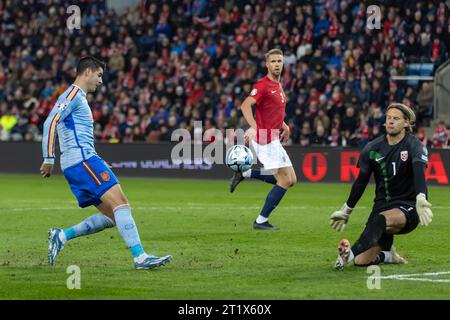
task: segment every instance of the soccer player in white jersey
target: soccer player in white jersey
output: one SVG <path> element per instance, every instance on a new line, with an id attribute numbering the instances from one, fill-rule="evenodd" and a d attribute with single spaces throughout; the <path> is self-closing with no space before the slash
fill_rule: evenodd
<path id="1" fill-rule="evenodd" d="M 54 265 L 57 256 L 63 248 L 65 243 L 73 238 L 94 233 L 116 226 L 129 248 L 134 259 L 134 265 L 136 269 L 150 269 L 161 266 L 171 261 L 172 256 L 158 257 L 146 254 L 142 246 L 136 225 L 131 213 L 130 205 L 116 177 L 104 160 L 99 157 L 94 149 L 93 117 L 85 95 L 90 92 L 95 92 L 96 88 L 102 84 L 102 77 L 105 67 L 104 63 L 93 57 L 88 56 L 80 59 L 77 65 L 77 75 L 75 81 L 58 99 L 45 122 L 42 146 L 44 160 L 39 172 L 44 177 L 51 177 L 55 159 L 55 140 L 58 135 L 61 154 L 61 168 L 67 181 L 81 208 L 93 205 L 98 209 L 99 213 L 89 217 L 80 223 L 67 229 L 51 228 L 49 232 L 49 239 L 48 256 L 50 265 Z"/>

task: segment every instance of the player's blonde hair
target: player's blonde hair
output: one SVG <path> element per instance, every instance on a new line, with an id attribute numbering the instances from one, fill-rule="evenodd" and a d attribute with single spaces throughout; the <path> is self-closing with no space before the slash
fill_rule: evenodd
<path id="1" fill-rule="evenodd" d="M 270 50 L 265 54 L 265 58 L 268 59 L 270 55 L 274 55 L 275 54 L 284 56 L 283 55 L 283 53 L 281 49 L 275 48 Z"/>
<path id="2" fill-rule="evenodd" d="M 400 110 L 403 114 L 406 120 L 408 120 L 408 124 L 410 124 L 404 129 L 408 132 L 411 132 L 414 125 L 416 121 L 416 116 L 413 110 L 409 107 L 401 103 L 392 103 L 387 107 L 386 112 L 387 114 L 387 111 L 394 108 Z"/>

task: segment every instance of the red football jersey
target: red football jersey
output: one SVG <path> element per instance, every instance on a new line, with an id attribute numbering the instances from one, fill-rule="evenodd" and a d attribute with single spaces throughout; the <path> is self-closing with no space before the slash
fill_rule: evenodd
<path id="1" fill-rule="evenodd" d="M 256 100 L 256 115 L 255 119 L 257 124 L 257 131 L 256 142 L 262 144 L 269 143 L 273 140 L 278 140 L 280 131 L 285 117 L 286 97 L 280 82 L 273 81 L 267 75 L 256 82 L 249 96 Z"/>

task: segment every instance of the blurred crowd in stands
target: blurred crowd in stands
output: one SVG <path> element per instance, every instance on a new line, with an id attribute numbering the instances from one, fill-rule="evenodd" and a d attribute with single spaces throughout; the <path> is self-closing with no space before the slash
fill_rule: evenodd
<path id="1" fill-rule="evenodd" d="M 271 48 L 281 48 L 284 53 L 284 69 L 282 83 L 287 97 L 286 120 L 291 129 L 291 144 L 341 146 L 361 146 L 383 133 L 383 112 L 392 101 L 402 102 L 414 109 L 418 118 L 415 132 L 426 145 L 440 148 L 448 146 L 447 125 L 442 122 L 436 126 L 434 136 L 427 136 L 424 127 L 429 126 L 433 115 L 433 83 L 425 80 L 412 85 L 407 81 L 395 81 L 390 77 L 408 75 L 408 65 L 414 63 L 432 65 L 433 70 L 447 60 L 450 47 L 449 11 L 443 1 L 382 1 L 380 5 L 382 16 L 380 29 L 371 30 L 366 27 L 366 7 L 362 1 L 345 0 L 286 1 L 242 0 L 191 0 L 143 1 L 120 14 L 106 5 L 106 1 L 79 1 L 82 17 L 80 29 L 69 30 L 66 25 L 70 1 L 46 0 L 0 1 L 0 140 L 24 141 L 39 141 L 44 120 L 58 97 L 74 80 L 77 60 L 84 55 L 93 55 L 107 62 L 103 86 L 95 93 L 88 95 L 95 122 L 96 141 L 131 143 L 140 141 L 150 143 L 170 141 L 173 130 L 182 128 L 193 131 L 195 121 L 202 121 L 204 130 L 213 129 L 224 132 L 229 128 L 247 128 L 239 108 L 255 81 L 266 74 L 264 55 Z M 217 137 L 212 130 L 206 139 L 211 142 Z"/>

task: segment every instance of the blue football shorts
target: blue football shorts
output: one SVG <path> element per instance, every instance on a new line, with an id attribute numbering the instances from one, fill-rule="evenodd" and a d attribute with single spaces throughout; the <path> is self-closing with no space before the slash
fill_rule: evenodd
<path id="1" fill-rule="evenodd" d="M 110 188 L 119 183 L 118 179 L 110 169 L 104 160 L 97 156 L 93 156 L 87 160 L 65 169 L 64 171 L 64 175 L 71 189 L 78 201 L 80 207 L 84 208 L 92 205 L 97 206 L 102 202 L 100 199 L 104 193 L 108 191 Z"/>

